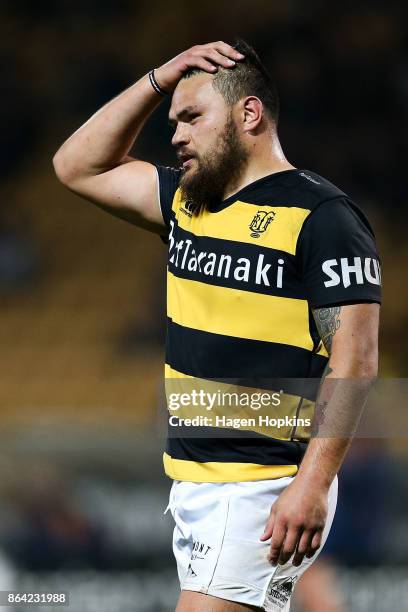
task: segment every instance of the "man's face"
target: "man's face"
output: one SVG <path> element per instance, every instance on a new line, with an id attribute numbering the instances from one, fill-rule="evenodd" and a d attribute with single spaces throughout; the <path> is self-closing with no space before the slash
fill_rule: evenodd
<path id="1" fill-rule="evenodd" d="M 183 170 L 180 185 L 184 198 L 193 202 L 197 208 L 209 207 L 223 199 L 226 188 L 238 178 L 247 160 L 247 154 L 234 119 L 231 107 L 227 105 L 222 95 L 213 88 L 211 75 L 199 74 L 180 81 L 174 93 L 169 116 L 170 122 L 177 127 L 171 143 L 175 148 Z"/>

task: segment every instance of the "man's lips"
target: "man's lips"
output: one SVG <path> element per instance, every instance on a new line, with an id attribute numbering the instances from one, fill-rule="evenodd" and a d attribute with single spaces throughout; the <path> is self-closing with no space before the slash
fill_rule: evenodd
<path id="1" fill-rule="evenodd" d="M 192 164 L 190 163 L 193 161 L 194 157 L 192 154 L 189 154 L 185 153 L 187 154 L 182 154 L 178 156 L 179 160 L 183 167 L 184 168 L 185 168 Z"/>
<path id="2" fill-rule="evenodd" d="M 185 159 L 182 163 L 184 169 L 189 167 L 192 163 L 194 159 L 195 158 L 192 157 Z"/>

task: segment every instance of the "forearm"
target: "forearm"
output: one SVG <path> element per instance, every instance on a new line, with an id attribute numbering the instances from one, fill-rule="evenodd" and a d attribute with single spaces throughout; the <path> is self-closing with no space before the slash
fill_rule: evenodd
<path id="1" fill-rule="evenodd" d="M 327 374 L 323 377 L 316 402 L 316 406 L 312 428 L 313 436 L 309 444 L 297 476 L 302 480 L 313 482 L 313 486 L 320 485 L 324 488 L 328 488 L 341 467 L 357 427 L 371 387 L 376 375 L 374 367 L 370 372 L 365 368 L 361 368 L 360 361 L 356 362 L 347 368 L 337 367 L 330 362 L 326 370 Z"/>
<path id="2" fill-rule="evenodd" d="M 78 175 L 92 175 L 99 174 L 124 162 L 148 117 L 161 101 L 161 97 L 155 91 L 151 85 L 147 74 L 137 82 L 101 108 L 66 141 L 57 152 L 54 158 L 54 165 L 59 167 L 59 173 L 72 178 Z"/>
<path id="3" fill-rule="evenodd" d="M 343 462 L 352 439 L 343 438 L 339 439 L 333 438 L 313 438 L 309 444 L 297 476 L 297 480 L 302 480 L 306 483 L 325 489 L 328 489 L 339 470 Z"/>

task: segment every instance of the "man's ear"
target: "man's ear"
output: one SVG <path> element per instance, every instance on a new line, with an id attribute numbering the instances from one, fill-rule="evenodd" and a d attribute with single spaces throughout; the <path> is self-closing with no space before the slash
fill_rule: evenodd
<path id="1" fill-rule="evenodd" d="M 252 132 L 258 128 L 262 120 L 264 113 L 263 105 L 260 99 L 255 96 L 249 96 L 243 100 L 243 115 L 244 123 L 243 127 L 245 132 Z"/>

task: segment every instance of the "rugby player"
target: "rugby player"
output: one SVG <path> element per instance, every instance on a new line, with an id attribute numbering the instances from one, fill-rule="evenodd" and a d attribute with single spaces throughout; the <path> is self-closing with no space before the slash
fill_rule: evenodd
<path id="1" fill-rule="evenodd" d="M 284 156 L 277 134 L 279 104 L 275 85 L 254 50 L 242 40 L 233 46 L 222 41 L 193 47 L 150 72 L 99 110 L 62 145 L 53 159 L 57 176 L 69 189 L 116 216 L 162 236 L 168 244 L 168 321 L 165 376 L 181 380 L 317 378 L 322 380 L 317 398 L 300 397 L 288 405 L 291 418 L 307 405 L 315 409 L 315 424 L 334 423 L 339 413 L 354 428 L 372 381 L 376 376 L 380 291 L 380 266 L 373 233 L 363 213 L 344 192 L 314 172 L 295 168 Z M 314 435 L 307 444 L 305 433 L 295 427 L 265 433 L 255 428 L 244 435 L 223 435 L 193 436 L 169 435 L 164 458 L 165 473 L 173 480 L 168 504 L 175 521 L 173 544 L 181 586 L 177 612 L 288 611 L 295 582 L 315 559 L 329 532 L 337 500 L 337 473 L 347 451 L 351 436 Z M 147 119 L 166 95 L 172 95 L 169 119 L 174 128 L 173 144 L 182 167 L 175 169 L 151 164 L 128 155 Z M 328 382 L 341 379 L 361 382 L 335 394 Z"/>

